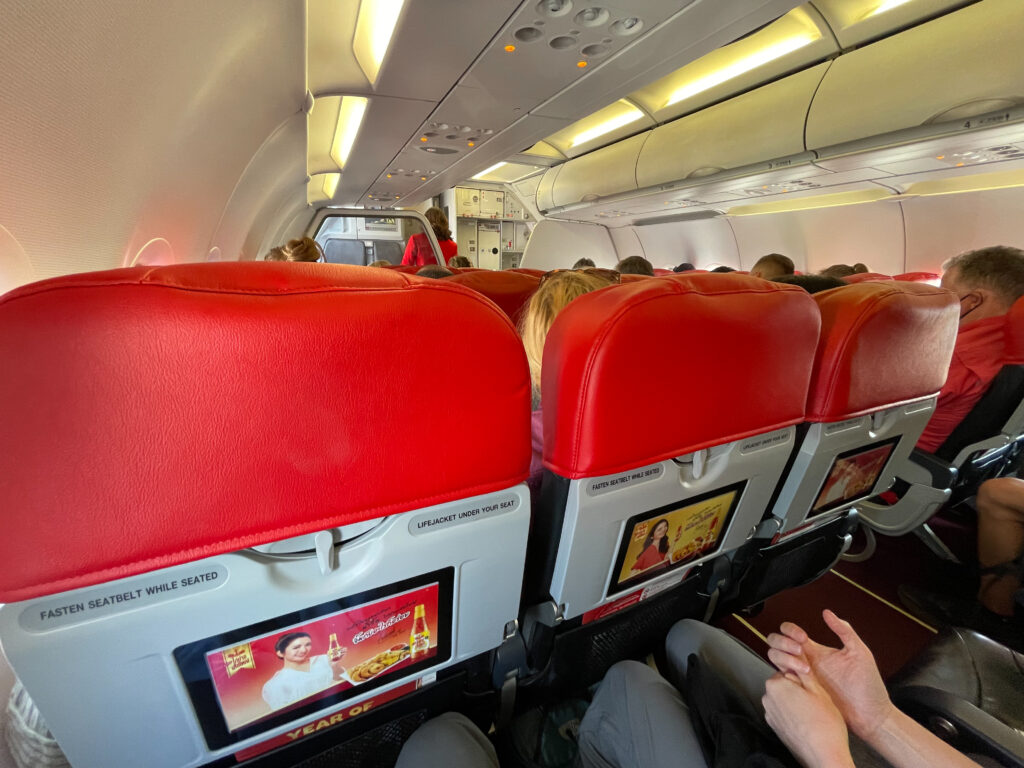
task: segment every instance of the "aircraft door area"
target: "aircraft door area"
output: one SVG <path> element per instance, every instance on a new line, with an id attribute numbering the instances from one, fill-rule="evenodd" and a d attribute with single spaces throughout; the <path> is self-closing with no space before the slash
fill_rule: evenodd
<path id="1" fill-rule="evenodd" d="M 326 209 L 314 222 L 315 238 L 324 252 L 324 260 L 328 263 L 368 266 L 376 263 L 380 266 L 406 263 L 419 264 L 439 263 L 429 226 L 423 218 L 414 212 L 384 211 L 374 215 L 366 211 L 347 211 Z"/>

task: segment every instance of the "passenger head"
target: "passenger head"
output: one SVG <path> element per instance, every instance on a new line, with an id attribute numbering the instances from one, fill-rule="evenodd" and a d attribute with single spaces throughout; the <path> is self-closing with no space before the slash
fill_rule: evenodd
<path id="1" fill-rule="evenodd" d="M 282 247 L 288 261 L 297 262 L 313 262 L 322 261 L 324 257 L 323 251 L 320 245 L 314 239 L 307 237 L 291 240 Z"/>
<path id="2" fill-rule="evenodd" d="M 468 257 L 457 255 L 450 258 L 448 265 L 449 267 L 462 268 L 469 268 L 473 266 Z"/>
<path id="3" fill-rule="evenodd" d="M 792 275 L 794 272 L 794 264 L 790 258 L 778 253 L 770 253 L 760 258 L 753 266 L 749 272 L 753 276 L 768 280 L 785 275 Z"/>
<path id="4" fill-rule="evenodd" d="M 287 255 L 283 247 L 279 246 L 270 250 L 264 257 L 264 261 L 287 261 L 288 259 Z"/>
<path id="5" fill-rule="evenodd" d="M 433 264 L 424 266 L 416 272 L 417 276 L 435 279 L 439 279 L 445 277 L 453 275 L 454 273 L 445 267 L 437 264 Z"/>
<path id="6" fill-rule="evenodd" d="M 810 294 L 839 287 L 844 287 L 846 283 L 837 278 L 821 275 L 786 275 L 775 278 L 773 282 L 792 285 L 796 285 L 802 288 Z"/>
<path id="7" fill-rule="evenodd" d="M 735 269 L 724 265 L 715 268 L 710 271 L 713 273 L 727 273 L 736 271 Z"/>
<path id="8" fill-rule="evenodd" d="M 380 268 L 390 266 L 391 262 L 384 260 L 376 260 L 367 266 L 375 268 Z"/>
<path id="9" fill-rule="evenodd" d="M 683 262 L 673 268 L 673 273 L 680 273 L 688 271 L 692 271 L 696 268 L 692 263 L 688 262 Z"/>
<path id="10" fill-rule="evenodd" d="M 557 315 L 573 300 L 584 294 L 614 284 L 614 280 L 608 274 L 595 271 L 560 270 L 546 274 L 528 303 L 521 322 L 521 334 L 529 363 L 532 382 L 535 394 L 539 394 L 541 383 L 541 367 L 546 337 Z"/>
<path id="11" fill-rule="evenodd" d="M 426 211 L 425 216 L 433 229 L 436 236 L 439 241 L 451 240 L 451 233 L 448 225 L 448 221 L 443 211 L 439 208 L 435 207 L 431 207 Z"/>
<path id="12" fill-rule="evenodd" d="M 616 265 L 615 270 L 622 274 L 632 274 L 654 276 L 653 268 L 650 262 L 641 256 L 631 256 L 622 260 Z"/>
<path id="13" fill-rule="evenodd" d="M 1024 250 L 1005 246 L 994 246 L 967 252 L 954 257 L 943 265 L 942 286 L 956 293 L 960 301 L 960 325 L 964 326 L 977 321 L 1006 314 L 1015 301 L 1024 294 Z"/>
<path id="14" fill-rule="evenodd" d="M 305 644 L 305 641 L 311 641 L 310 635 L 305 632 L 291 632 L 283 635 L 276 640 L 274 648 L 276 655 L 282 659 L 295 661 L 287 657 L 296 655 L 300 646 Z"/>
<path id="15" fill-rule="evenodd" d="M 836 264 L 820 271 L 818 275 L 841 279 L 855 274 L 866 273 L 870 270 L 862 263 L 858 263 L 854 265 Z"/>
<path id="16" fill-rule="evenodd" d="M 586 268 L 592 268 L 596 267 L 595 262 L 591 259 L 586 257 L 582 257 L 573 264 L 572 269 L 575 270 Z"/>

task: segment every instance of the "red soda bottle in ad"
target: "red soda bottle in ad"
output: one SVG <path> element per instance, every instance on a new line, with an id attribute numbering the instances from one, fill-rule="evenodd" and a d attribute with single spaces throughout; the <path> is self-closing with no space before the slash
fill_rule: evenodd
<path id="1" fill-rule="evenodd" d="M 418 604 L 415 609 L 414 618 L 410 638 L 410 651 L 411 659 L 414 660 L 421 658 L 429 651 L 430 643 L 430 631 L 425 618 L 425 604 Z"/>

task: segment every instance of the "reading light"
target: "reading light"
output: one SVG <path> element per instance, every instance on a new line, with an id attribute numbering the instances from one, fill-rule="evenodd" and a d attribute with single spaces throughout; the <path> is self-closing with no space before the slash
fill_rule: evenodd
<path id="1" fill-rule="evenodd" d="M 571 140 L 570 147 L 576 147 L 642 118 L 644 113 L 626 102 L 626 109 L 619 114 L 593 127 L 579 133 Z"/>
<path id="2" fill-rule="evenodd" d="M 584 68 L 588 66 L 588 62 L 583 60 L 581 60 L 577 62 L 576 66 L 580 68 Z"/>
<path id="3" fill-rule="evenodd" d="M 368 102 L 366 98 L 361 97 L 345 96 L 341 102 L 335 134 L 330 153 L 331 157 L 339 168 L 343 170 L 361 125 Z"/>
<path id="4" fill-rule="evenodd" d="M 480 179 L 485 176 L 503 167 L 508 163 L 505 162 L 499 162 L 494 165 L 479 173 L 471 177 L 471 179 L 476 180 Z"/>
<path id="5" fill-rule="evenodd" d="M 516 47 L 513 45 L 509 44 L 504 47 L 505 51 L 510 53 L 515 51 Z"/>
<path id="6" fill-rule="evenodd" d="M 812 35 L 807 33 L 786 38 L 740 59 L 705 76 L 686 84 L 672 93 L 664 106 L 667 107 L 710 89 L 736 77 L 784 56 L 820 39 L 820 34 Z"/>
<path id="7" fill-rule="evenodd" d="M 371 84 L 375 84 L 383 61 L 390 43 L 405 0 L 361 0 L 356 25 L 353 48 L 357 61 Z"/>

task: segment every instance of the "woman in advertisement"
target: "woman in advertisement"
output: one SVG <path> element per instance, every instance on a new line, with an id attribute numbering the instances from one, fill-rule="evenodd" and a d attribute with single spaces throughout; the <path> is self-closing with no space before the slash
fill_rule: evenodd
<path id="1" fill-rule="evenodd" d="M 669 547 L 668 537 L 669 523 L 667 519 L 662 518 L 655 523 L 651 532 L 644 541 L 643 548 L 635 563 L 630 570 L 630 574 L 636 574 L 667 562 Z"/>
<path id="2" fill-rule="evenodd" d="M 341 663 L 346 651 L 345 647 L 332 650 L 330 659 L 327 655 L 311 656 L 312 640 L 307 632 L 290 632 L 279 637 L 274 646 L 276 654 L 282 661 L 282 668 L 262 687 L 262 697 L 271 708 L 276 710 L 319 692 L 342 680 L 347 679 L 345 667 Z"/>

